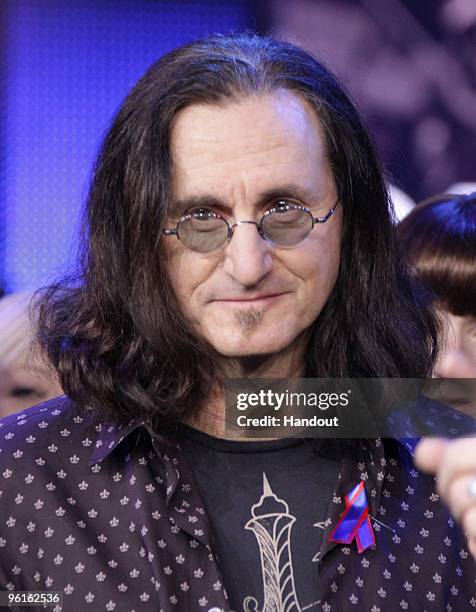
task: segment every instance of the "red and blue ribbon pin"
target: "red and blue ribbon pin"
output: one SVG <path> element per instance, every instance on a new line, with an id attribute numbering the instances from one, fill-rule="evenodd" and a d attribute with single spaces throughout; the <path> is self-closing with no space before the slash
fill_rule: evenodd
<path id="1" fill-rule="evenodd" d="M 359 482 L 345 497 L 345 501 L 346 509 L 328 538 L 328 542 L 332 542 L 350 544 L 355 538 L 357 543 L 358 552 L 361 553 L 371 546 L 375 544 L 375 538 L 370 521 L 368 504 L 363 480 Z"/>

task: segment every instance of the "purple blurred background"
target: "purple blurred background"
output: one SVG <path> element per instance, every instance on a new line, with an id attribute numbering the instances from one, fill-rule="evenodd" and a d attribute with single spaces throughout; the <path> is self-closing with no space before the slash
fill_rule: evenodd
<path id="1" fill-rule="evenodd" d="M 298 43 L 317 55 L 342 79 L 361 110 L 377 142 L 389 173 L 389 179 L 416 201 L 447 189 L 455 183 L 476 180 L 476 0 L 291 0 L 235 1 L 201 0 L 5 0 L 0 3 L 0 286 L 8 292 L 39 286 L 61 273 L 75 258 L 79 218 L 95 153 L 107 125 L 123 97 L 152 61 L 178 44 L 214 32 L 228 32 L 247 28 Z"/>

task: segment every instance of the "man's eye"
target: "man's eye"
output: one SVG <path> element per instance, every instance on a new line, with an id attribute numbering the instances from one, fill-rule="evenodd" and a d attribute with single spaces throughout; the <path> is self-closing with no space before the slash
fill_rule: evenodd
<path id="1" fill-rule="evenodd" d="M 207 220 L 207 219 L 215 217 L 215 213 L 211 209 L 201 208 L 195 208 L 197 209 L 192 209 L 188 211 L 187 212 L 188 215 L 193 215 L 193 216 L 202 220 Z"/>
<path id="2" fill-rule="evenodd" d="M 290 204 L 291 203 L 286 200 L 280 200 L 275 203 L 274 208 L 279 212 L 281 212 L 287 210 L 287 209 Z"/>
<path id="3" fill-rule="evenodd" d="M 13 388 L 10 395 L 17 398 L 26 397 L 36 394 L 37 394 L 37 392 L 35 388 L 24 386 L 19 386 Z"/>

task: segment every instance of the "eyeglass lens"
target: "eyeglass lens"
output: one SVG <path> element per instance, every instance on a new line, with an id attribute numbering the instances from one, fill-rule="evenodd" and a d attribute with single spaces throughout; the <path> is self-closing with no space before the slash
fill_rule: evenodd
<path id="1" fill-rule="evenodd" d="M 226 241 L 228 237 L 229 227 L 223 218 L 217 217 L 207 211 L 190 214 L 186 219 L 180 221 L 178 228 L 178 237 L 186 247 L 201 253 L 212 251 L 221 247 Z"/>
<path id="2" fill-rule="evenodd" d="M 225 243 L 229 235 L 229 227 L 225 220 L 208 211 L 201 211 L 192 214 L 180 221 L 178 228 L 178 237 L 186 247 L 198 252 L 209 252 L 219 248 Z M 313 226 L 312 216 L 308 211 L 297 208 L 279 208 L 264 216 L 261 223 L 261 231 L 266 239 L 280 246 L 294 246 L 306 238 Z"/>

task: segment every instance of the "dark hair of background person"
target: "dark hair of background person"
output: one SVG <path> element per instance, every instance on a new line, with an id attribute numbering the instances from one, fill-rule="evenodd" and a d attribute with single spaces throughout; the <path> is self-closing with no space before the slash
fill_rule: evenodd
<path id="1" fill-rule="evenodd" d="M 476 192 L 462 196 L 444 194 L 427 199 L 413 209 L 398 225 L 398 234 L 405 252 L 420 278 L 431 288 L 441 306 L 452 314 L 458 316 L 476 316 Z"/>
<path id="2" fill-rule="evenodd" d="M 308 53 L 292 45 L 251 34 L 218 35 L 177 48 L 153 65 L 126 98 L 105 138 L 92 179 L 85 219 L 81 277 L 62 280 L 44 292 L 39 308 L 39 339 L 58 373 L 64 390 L 73 400 L 96 407 L 104 414 L 122 420 L 133 417 L 148 419 L 164 427 L 199 409 L 223 375 L 219 356 L 209 344 L 192 332 L 171 289 L 160 239 L 167 210 L 171 172 L 170 132 L 174 116 L 186 106 L 201 103 L 224 106 L 252 95 L 286 89 L 296 93 L 312 104 L 323 128 L 329 161 L 344 214 L 341 267 L 335 288 L 313 326 L 306 364 L 306 377 L 424 377 L 430 374 L 436 355 L 437 324 L 423 294 L 401 259 L 393 225 L 393 216 L 380 163 L 358 113 L 334 76 Z"/>

